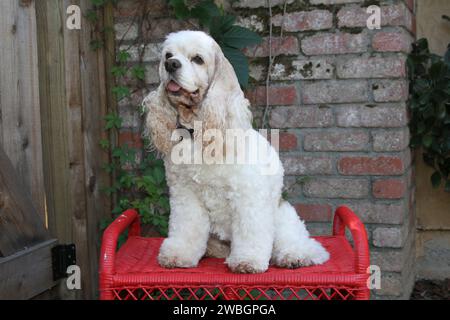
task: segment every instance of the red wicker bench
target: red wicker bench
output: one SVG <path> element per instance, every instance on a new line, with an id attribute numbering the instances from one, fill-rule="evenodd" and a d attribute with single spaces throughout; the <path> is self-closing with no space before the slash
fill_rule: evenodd
<path id="1" fill-rule="evenodd" d="M 333 226 L 333 235 L 316 237 L 327 249 L 331 255 L 330 260 L 323 265 L 293 269 L 270 267 L 268 271 L 262 274 L 232 274 L 222 259 L 208 258 L 202 259 L 197 268 L 181 269 L 164 269 L 157 264 L 157 257 L 162 238 L 141 238 L 139 216 L 135 210 L 128 210 L 115 220 L 104 232 L 101 250 L 99 278 L 100 276 L 100 299 L 137 300 L 145 299 L 154 300 L 252 300 L 327 299 L 358 300 L 369 299 L 370 295 L 367 285 L 369 260 L 369 254 L 366 230 L 357 216 L 349 208 L 341 207 L 336 210 Z M 117 252 L 117 238 L 128 228 L 128 239 Z M 354 243 L 353 248 L 345 236 L 345 228 L 350 229 Z"/>

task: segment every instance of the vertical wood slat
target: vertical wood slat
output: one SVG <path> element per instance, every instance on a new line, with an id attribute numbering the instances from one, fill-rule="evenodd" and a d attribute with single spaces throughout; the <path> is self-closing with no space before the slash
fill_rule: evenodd
<path id="1" fill-rule="evenodd" d="M 100 168 L 108 159 L 108 155 L 101 150 L 99 143 L 106 135 L 102 128 L 107 105 L 104 57 L 104 52 L 100 50 L 95 52 L 90 49 L 93 33 L 88 21 L 83 18 L 81 30 L 68 30 L 65 25 L 65 11 L 68 5 L 80 5 L 83 14 L 92 6 L 90 0 L 39 0 L 37 6 L 41 81 L 46 83 L 41 89 L 43 112 L 44 159 L 48 159 L 46 170 L 48 180 L 47 193 L 52 193 L 56 191 L 56 195 L 48 200 L 50 228 L 54 235 L 65 242 L 74 242 L 77 247 L 77 262 L 82 272 L 82 291 L 77 293 L 78 298 L 90 299 L 97 297 L 97 271 L 99 248 L 99 222 L 101 218 L 109 216 L 111 204 L 108 198 L 101 192 L 101 188 L 109 184 L 108 175 Z"/>
<path id="2" fill-rule="evenodd" d="M 31 1 L 3 0 L 0 3 L 0 11 L 2 16 L 0 20 L 0 137 L 0 143 L 13 164 L 18 176 L 30 193 L 35 206 L 41 217 L 45 220 L 45 197 L 42 156 L 41 127 L 39 103 L 39 87 L 38 80 L 36 26 L 35 3 Z"/>
<path id="3" fill-rule="evenodd" d="M 62 242 L 70 242 L 72 238 L 72 222 L 69 214 L 70 210 L 70 202 L 69 181 L 70 183 L 68 148 L 68 118 L 66 104 L 65 65 L 63 29 L 63 3 L 59 1 L 52 1 L 45 0 L 36 2 L 39 72 L 42 133 L 45 183 L 46 187 L 48 218 L 49 231 Z"/>
<path id="4" fill-rule="evenodd" d="M 17 175 L 12 163 L 2 148 L 0 146 L 0 256 L 9 256 L 13 254 L 45 240 L 49 239 L 48 233 L 32 201 L 28 191 Z"/>

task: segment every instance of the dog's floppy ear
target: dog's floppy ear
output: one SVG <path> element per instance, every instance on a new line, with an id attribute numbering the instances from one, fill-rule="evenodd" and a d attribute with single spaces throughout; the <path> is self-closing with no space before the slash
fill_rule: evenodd
<path id="1" fill-rule="evenodd" d="M 166 155 L 170 152 L 173 144 L 171 140 L 172 133 L 176 128 L 176 114 L 173 108 L 170 106 L 166 96 L 163 84 L 161 84 L 156 90 L 151 92 L 143 101 L 142 105 L 146 114 L 144 135 L 148 137 L 151 143 L 157 150 Z"/>
<path id="2" fill-rule="evenodd" d="M 215 52 L 215 63 L 214 70 L 205 99 L 202 104 L 201 110 L 203 125 L 203 129 L 219 129 L 219 130 L 240 128 L 247 129 L 251 127 L 251 113 L 249 109 L 249 101 L 245 98 L 241 89 L 236 75 L 232 66 L 223 53 L 218 44 L 214 43 L 213 49 Z"/>

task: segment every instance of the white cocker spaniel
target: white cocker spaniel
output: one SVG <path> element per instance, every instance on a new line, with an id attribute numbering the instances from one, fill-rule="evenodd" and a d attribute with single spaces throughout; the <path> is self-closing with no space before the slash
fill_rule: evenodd
<path id="1" fill-rule="evenodd" d="M 258 273 L 266 271 L 270 262 L 281 267 L 293 268 L 323 263 L 328 260 L 329 254 L 318 242 L 312 239 L 293 207 L 282 199 L 283 169 L 277 152 L 261 134 L 252 128 L 252 119 L 248 101 L 244 96 L 233 68 L 215 41 L 202 31 L 180 31 L 169 35 L 164 43 L 159 71 L 161 84 L 143 100 L 143 105 L 147 113 L 145 127 L 154 147 L 163 154 L 170 193 L 170 203 L 171 209 L 168 238 L 162 244 L 158 258 L 160 265 L 170 268 L 177 267 L 184 268 L 195 267 L 205 254 L 218 257 L 224 256 L 230 269 L 238 273 Z M 227 139 L 229 132 L 245 133 L 243 146 Z"/>

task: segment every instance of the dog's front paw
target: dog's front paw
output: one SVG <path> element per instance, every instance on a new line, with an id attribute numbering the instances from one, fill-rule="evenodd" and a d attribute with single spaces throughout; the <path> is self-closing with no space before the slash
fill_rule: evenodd
<path id="1" fill-rule="evenodd" d="M 266 269 L 259 269 L 251 264 L 251 263 L 246 262 L 242 262 L 236 265 L 230 266 L 230 270 L 234 273 L 245 273 L 250 274 L 261 273 L 266 271 Z"/>
<path id="2" fill-rule="evenodd" d="M 187 268 L 196 267 L 198 263 L 191 261 L 187 260 L 181 257 L 175 256 L 165 255 L 160 253 L 158 257 L 158 261 L 161 266 L 167 268 Z"/>
<path id="3" fill-rule="evenodd" d="M 194 257 L 194 254 L 189 250 L 176 241 L 169 238 L 164 240 L 163 244 L 161 246 L 160 251 L 158 256 L 158 260 L 159 264 L 163 267 L 170 268 L 187 268 L 196 267 L 199 259 Z"/>
<path id="4" fill-rule="evenodd" d="M 264 261 L 259 261 L 253 260 L 255 261 L 236 260 L 231 258 L 227 258 L 227 263 L 231 271 L 235 273 L 243 273 L 250 274 L 261 273 L 265 272 L 268 268 L 268 262 L 266 263 L 262 262 Z"/>
<path id="5" fill-rule="evenodd" d="M 295 268 L 304 267 L 308 266 L 321 264 L 325 262 L 329 259 L 329 254 L 323 247 L 320 243 L 313 239 L 308 239 L 307 244 L 303 245 L 291 250 L 289 250 L 282 255 L 274 257 L 274 261 L 277 266 L 284 268 Z"/>

